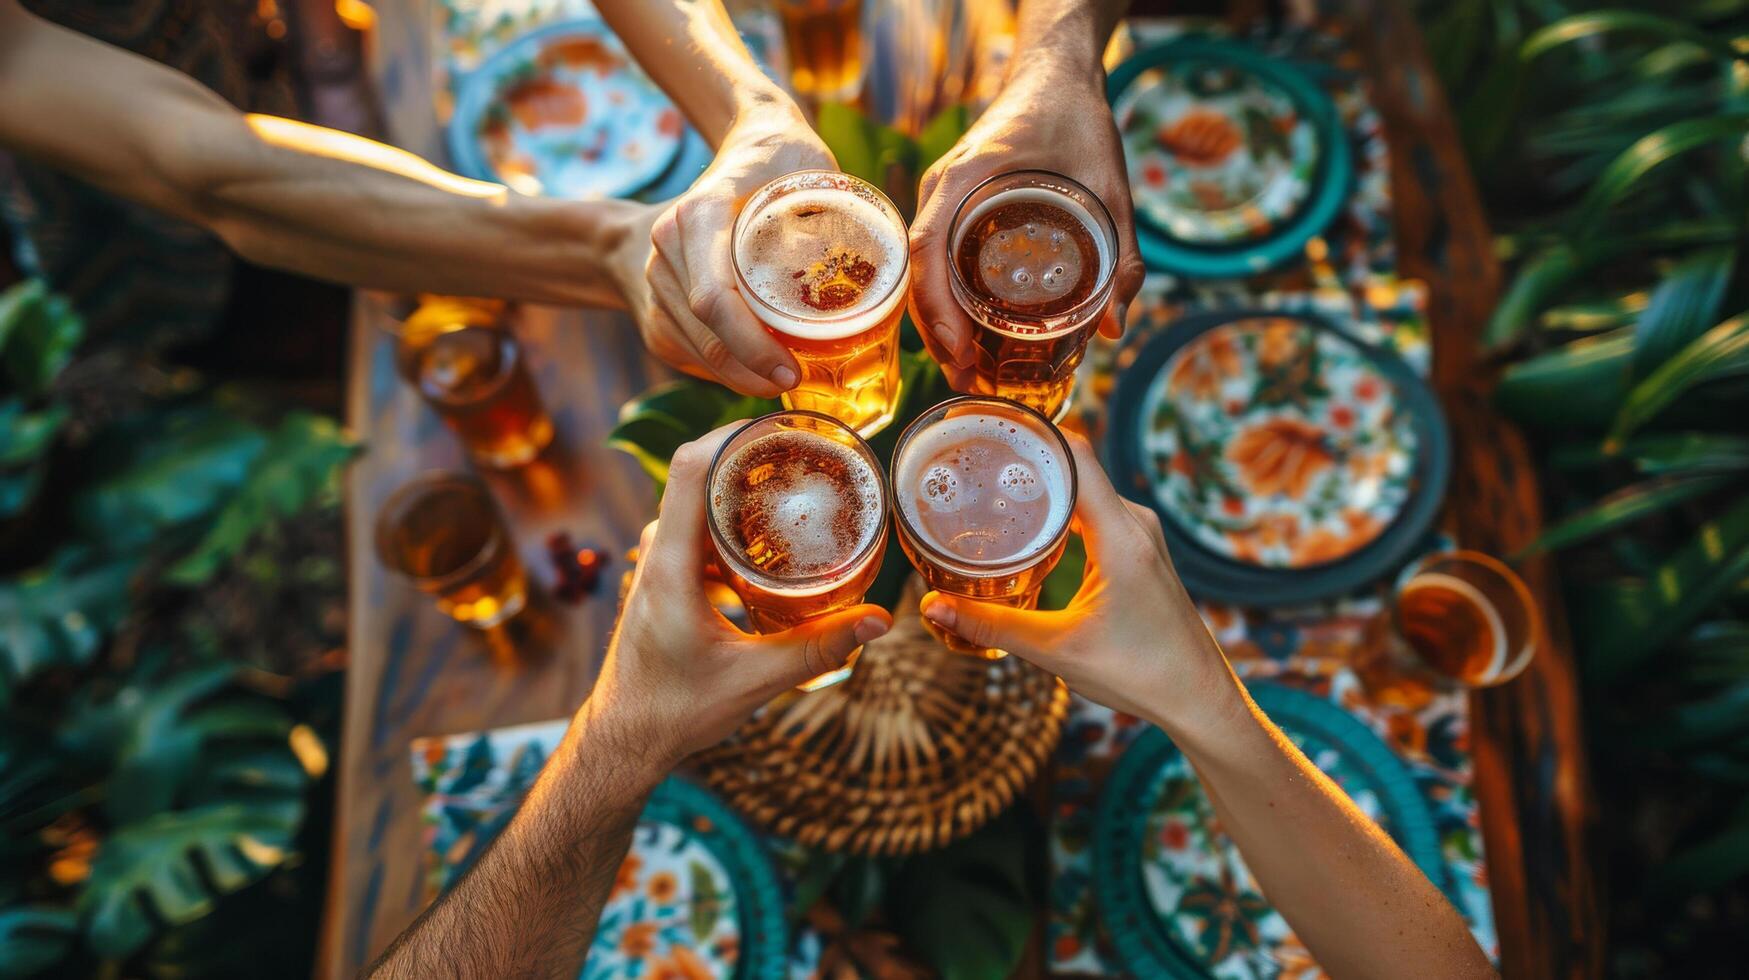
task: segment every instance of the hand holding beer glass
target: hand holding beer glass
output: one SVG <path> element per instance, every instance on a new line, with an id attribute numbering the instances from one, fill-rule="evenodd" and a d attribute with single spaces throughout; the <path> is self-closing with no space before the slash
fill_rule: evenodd
<path id="1" fill-rule="evenodd" d="M 1077 491 L 1076 465 L 1062 434 L 1044 417 L 1023 405 L 997 398 L 963 397 L 946 401 L 920 416 L 900 437 L 890 471 L 901 546 L 931 589 L 987 604 L 1020 609 L 1035 608 L 1042 584 L 1064 552 Z M 952 650 L 992 659 L 1006 656 L 1002 649 L 930 623 L 926 624 Z"/>

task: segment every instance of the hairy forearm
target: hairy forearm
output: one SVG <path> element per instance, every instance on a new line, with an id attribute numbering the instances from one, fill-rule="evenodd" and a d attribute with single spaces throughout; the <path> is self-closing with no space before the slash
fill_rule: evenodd
<path id="1" fill-rule="evenodd" d="M 1193 725 L 1175 724 L 1168 718 L 1155 719 L 1173 737 L 1197 771 L 1225 829 L 1236 842 L 1263 891 L 1323 967 L 1336 978 L 1489 977 L 1494 971 L 1455 909 L 1376 824 L 1369 819 L 1258 710 L 1235 677 L 1226 691 Z"/>
<path id="2" fill-rule="evenodd" d="M 636 740 L 619 735 L 586 703 L 516 814 L 480 861 L 389 948 L 368 975 L 374 978 L 425 978 L 437 976 L 526 977 L 576 977 L 646 799 L 667 768 Z"/>
<path id="3" fill-rule="evenodd" d="M 791 98 L 761 71 L 740 38 L 720 0 L 597 0 L 595 7 L 650 76 L 661 86 L 714 149 L 719 146 L 730 129 L 749 115 L 769 111 L 800 115 Z"/>
<path id="4" fill-rule="evenodd" d="M 1010 62 L 1010 73 L 1023 72 L 1029 77 L 1042 73 L 1080 78 L 1095 77 L 1103 81 L 1102 55 L 1112 32 L 1128 7 L 1130 0 L 1020 0 L 1016 17 L 1016 51 Z"/>
<path id="5" fill-rule="evenodd" d="M 267 116 L 245 116 L 190 78 L 161 65 L 40 20 L 0 0 L 0 145 L 61 169 L 121 196 L 193 221 L 215 232 L 250 260 L 325 279 L 386 289 L 503 296 L 534 301 L 619 305 L 606 262 L 630 206 L 613 202 L 587 205 L 513 196 L 502 186 L 457 177 L 403 151 L 339 132 Z"/>

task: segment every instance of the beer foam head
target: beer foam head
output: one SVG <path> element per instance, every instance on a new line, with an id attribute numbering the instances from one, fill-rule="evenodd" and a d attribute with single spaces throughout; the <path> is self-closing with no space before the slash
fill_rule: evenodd
<path id="1" fill-rule="evenodd" d="M 896 502 L 909 526 L 935 551 L 976 565 L 996 565 L 1035 553 L 1051 544 L 1069 521 L 1071 504 L 1068 462 L 1058 441 L 1024 423 L 1003 415 L 966 413 L 943 419 L 910 435 L 894 476 Z"/>
<path id="2" fill-rule="evenodd" d="M 908 273 L 908 247 L 901 220 L 870 189 L 821 186 L 792 190 L 764 201 L 756 197 L 735 230 L 735 260 L 744 284 L 767 308 L 761 318 L 784 332 L 808 339 L 833 339 L 865 331 L 883 319 L 904 297 L 903 283 Z"/>
<path id="3" fill-rule="evenodd" d="M 783 583 L 809 579 L 837 571 L 864 551 L 881 530 L 884 513 L 880 475 L 871 462 L 850 445 L 806 430 L 783 430 L 756 437 L 721 462 L 712 484 L 710 505 L 715 526 L 739 556 L 739 564 L 755 572 L 763 582 L 781 590 Z"/>
<path id="4" fill-rule="evenodd" d="M 1044 222 L 999 232 L 985 241 L 981 249 L 981 265 L 988 265 L 1020 252 L 1037 261 L 1005 270 L 1002 276 L 985 276 L 985 285 L 993 292 L 1016 304 L 1032 304 L 1062 296 L 1086 273 L 1101 281 L 1112 275 L 1115 259 L 1113 247 L 1099 222 L 1087 207 L 1070 195 L 1044 187 L 1022 186 L 994 193 L 958 219 L 952 250 L 957 253 L 960 241 L 984 217 L 999 208 L 1015 204 L 1041 204 L 1060 209 L 1082 225 L 1095 244 L 1095 256 L 1081 255 L 1068 232 Z"/>

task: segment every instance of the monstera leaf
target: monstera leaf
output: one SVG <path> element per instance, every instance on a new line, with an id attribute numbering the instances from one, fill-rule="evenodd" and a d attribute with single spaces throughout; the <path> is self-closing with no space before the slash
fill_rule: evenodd
<path id="1" fill-rule="evenodd" d="M 77 919 L 70 910 L 48 906 L 22 905 L 0 910 L 0 980 L 29 977 L 41 973 L 64 958 L 76 935 Z"/>
<path id="2" fill-rule="evenodd" d="M 229 496 L 197 545 L 167 571 L 169 580 L 189 587 L 206 582 L 245 546 L 269 522 L 301 512 L 321 491 L 331 486 L 340 465 L 358 451 L 358 444 L 330 418 L 296 411 L 285 418 L 259 455 L 260 463 L 251 468 L 244 482 Z"/>
<path id="3" fill-rule="evenodd" d="M 85 664 L 94 655 L 105 636 L 127 614 L 129 581 L 136 563 L 130 558 L 105 557 L 80 547 L 68 547 L 57 553 L 46 568 L 0 584 L 0 704 L 10 699 L 13 688 L 50 666 Z"/>
<path id="4" fill-rule="evenodd" d="M 217 803 L 180 811 L 160 813 L 119 827 L 100 845 L 77 907 L 90 948 L 102 956 L 120 958 L 135 952 L 156 933 L 158 920 L 173 927 L 207 915 L 218 898 L 260 879 L 286 861 L 303 815 L 303 802 L 297 795 L 243 803 Z"/>

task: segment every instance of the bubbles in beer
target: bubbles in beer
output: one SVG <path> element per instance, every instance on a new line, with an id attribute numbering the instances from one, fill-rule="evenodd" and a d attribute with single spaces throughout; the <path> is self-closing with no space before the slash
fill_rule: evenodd
<path id="1" fill-rule="evenodd" d="M 912 437 L 895 478 L 898 503 L 908 521 L 935 549 L 967 560 L 992 563 L 1014 559 L 1048 545 L 1068 520 L 1068 493 L 1065 463 L 1039 433 L 1012 425 L 996 416 L 964 415 L 944 420 Z"/>
<path id="2" fill-rule="evenodd" d="M 780 431 L 753 440 L 721 464 L 712 487 L 711 507 L 717 524 L 748 565 L 776 579 L 802 579 L 831 572 L 861 552 L 878 531 L 881 521 L 877 472 L 851 446 L 805 431 Z"/>
<path id="3" fill-rule="evenodd" d="M 1105 259 L 1087 219 L 1061 205 L 1070 199 L 1027 189 L 997 195 L 968 219 L 953 256 L 962 278 L 989 303 L 1010 312 L 1034 316 L 1050 316 L 1070 310 L 1087 299 L 1099 284 Z"/>
<path id="4" fill-rule="evenodd" d="M 873 202 L 849 190 L 824 187 L 796 191 L 776 201 L 757 214 L 740 237 L 738 262 L 744 277 L 761 300 L 783 314 L 805 320 L 851 316 L 871 310 L 888 298 L 905 268 L 904 239 L 894 230 L 893 221 Z"/>

